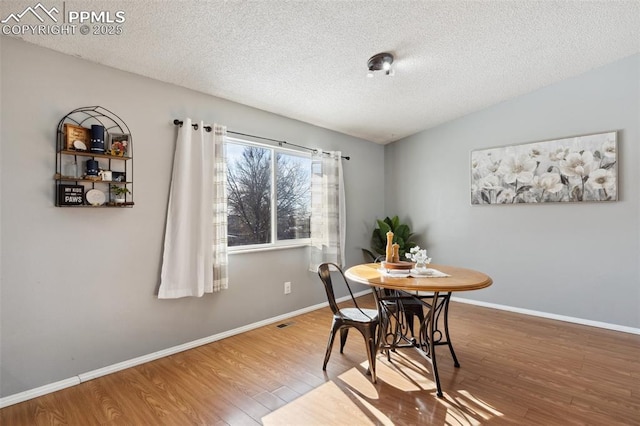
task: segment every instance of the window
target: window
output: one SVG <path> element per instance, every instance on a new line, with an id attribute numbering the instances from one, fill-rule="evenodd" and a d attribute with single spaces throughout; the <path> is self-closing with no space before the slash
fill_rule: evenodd
<path id="1" fill-rule="evenodd" d="M 310 206 L 311 158 L 303 153 L 255 144 L 235 139 L 229 139 L 226 143 L 227 161 L 228 235 L 228 246 L 274 246 L 290 243 L 294 240 L 298 242 L 306 242 L 310 236 Z"/>

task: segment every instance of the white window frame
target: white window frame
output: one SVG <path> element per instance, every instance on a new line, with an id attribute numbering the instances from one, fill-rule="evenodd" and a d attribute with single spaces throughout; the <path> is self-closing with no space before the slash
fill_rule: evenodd
<path id="1" fill-rule="evenodd" d="M 252 146 L 271 150 L 271 180 L 270 203 L 271 215 L 270 222 L 271 242 L 267 243 L 233 246 L 227 245 L 228 254 L 255 252 L 271 250 L 277 250 L 300 247 L 308 247 L 311 243 L 311 238 L 305 238 L 285 240 L 277 240 L 277 203 L 276 194 L 277 189 L 276 174 L 276 153 L 280 152 L 288 154 L 311 159 L 311 153 L 307 153 L 292 149 L 265 144 L 227 136 L 225 142 L 232 143 L 238 145 Z"/>

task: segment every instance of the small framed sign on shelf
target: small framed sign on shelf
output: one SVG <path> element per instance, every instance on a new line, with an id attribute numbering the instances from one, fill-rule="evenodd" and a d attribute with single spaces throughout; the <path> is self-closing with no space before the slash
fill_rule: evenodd
<path id="1" fill-rule="evenodd" d="M 84 187 L 81 185 L 58 185 L 58 204 L 61 206 L 72 206 L 83 205 L 84 201 Z"/>
<path id="2" fill-rule="evenodd" d="M 90 129 L 68 123 L 64 123 L 64 132 L 65 136 L 64 139 L 65 143 L 64 150 L 73 150 L 86 151 L 88 146 L 90 145 Z"/>
<path id="3" fill-rule="evenodd" d="M 116 182 L 126 182 L 126 173 L 124 172 L 112 171 L 111 173 L 111 177 L 112 177 L 111 181 Z"/>
<path id="4" fill-rule="evenodd" d="M 108 154 L 115 156 L 128 156 L 130 148 L 130 134 L 123 134 L 113 133 L 109 135 L 109 149 Z"/>

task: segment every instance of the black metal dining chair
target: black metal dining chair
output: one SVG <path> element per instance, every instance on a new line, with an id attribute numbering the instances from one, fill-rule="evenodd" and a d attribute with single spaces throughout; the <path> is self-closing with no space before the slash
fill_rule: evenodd
<path id="1" fill-rule="evenodd" d="M 407 325 L 409 327 L 412 337 L 415 337 L 414 330 L 414 317 L 417 317 L 421 326 L 424 322 L 425 317 L 424 314 L 424 305 L 417 301 L 409 299 L 405 299 L 403 303 L 402 310 L 405 316 Z M 380 255 L 374 258 L 374 263 L 380 263 L 384 260 L 385 256 Z M 384 295 L 389 296 L 392 290 L 384 290 Z M 420 298 L 427 299 L 431 297 L 427 295 L 425 295 Z M 390 302 L 395 304 L 396 302 Z"/>
<path id="2" fill-rule="evenodd" d="M 333 313 L 333 319 L 323 365 L 323 370 L 325 370 L 330 357 L 336 332 L 340 331 L 340 353 L 342 353 L 347 339 L 349 328 L 355 328 L 362 334 L 365 341 L 369 366 L 369 372 L 371 376 L 371 381 L 376 384 L 376 376 L 375 367 L 377 348 L 377 329 L 379 325 L 378 309 L 370 309 L 360 308 L 354 296 L 349 284 L 340 267 L 333 263 L 324 263 L 319 266 L 317 271 L 321 281 L 324 285 L 330 307 Z M 331 268 L 340 276 L 350 295 L 352 307 L 340 308 L 336 301 L 332 279 Z"/>

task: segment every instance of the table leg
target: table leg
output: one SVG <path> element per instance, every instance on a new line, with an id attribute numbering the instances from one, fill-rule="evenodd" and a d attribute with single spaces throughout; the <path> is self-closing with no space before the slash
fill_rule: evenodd
<path id="1" fill-rule="evenodd" d="M 452 357 L 454 361 L 454 366 L 458 369 L 460 366 L 452 345 L 449 333 L 448 322 L 448 314 L 449 304 L 451 293 L 449 292 L 446 296 L 444 310 L 444 323 L 446 340 L 450 350 Z"/>
<path id="2" fill-rule="evenodd" d="M 430 324 L 428 332 L 429 338 L 429 349 L 434 379 L 436 383 L 436 395 L 439 397 L 443 397 L 437 368 L 437 364 L 435 346 L 434 333 L 437 326 L 437 318 L 436 314 L 437 308 L 438 292 L 434 292 L 433 299 L 433 303 L 429 313 L 430 315 Z"/>

